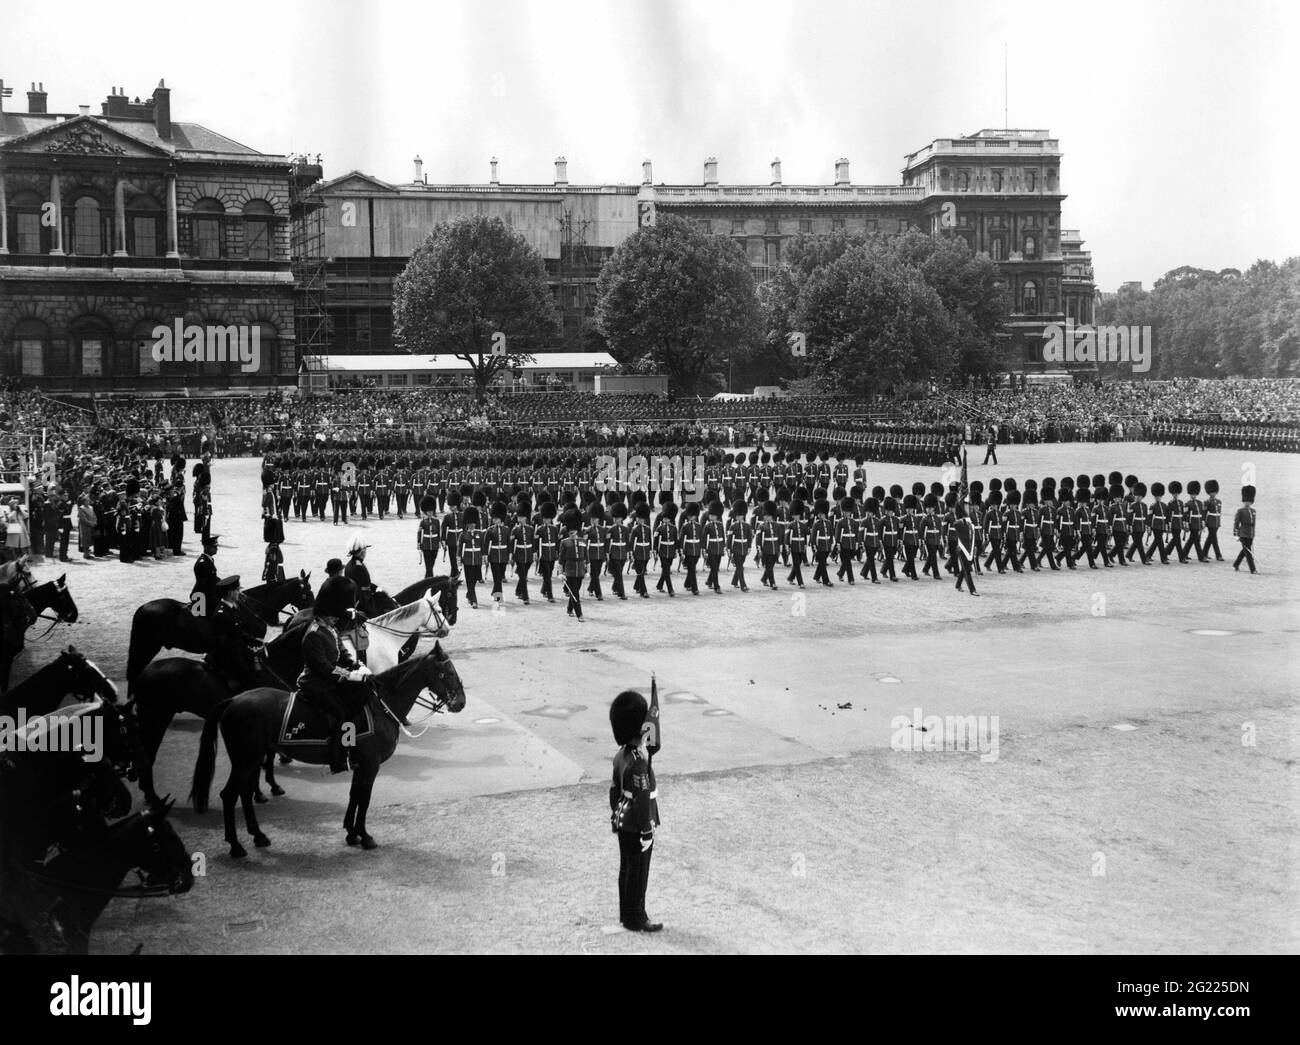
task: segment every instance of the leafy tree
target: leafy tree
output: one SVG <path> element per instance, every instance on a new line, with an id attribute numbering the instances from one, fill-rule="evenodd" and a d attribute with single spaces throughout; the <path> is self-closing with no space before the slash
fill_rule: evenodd
<path id="1" fill-rule="evenodd" d="M 597 283 L 596 321 L 613 354 L 624 367 L 635 370 L 647 364 L 668 376 L 672 389 L 679 394 L 697 394 L 711 372 L 720 369 L 727 358 L 748 357 L 759 335 L 757 303 L 751 269 L 744 252 L 728 238 L 707 235 L 688 222 L 672 216 L 661 216 L 657 225 L 641 229 L 622 243 L 606 264 Z"/>
<path id="2" fill-rule="evenodd" d="M 394 284 L 394 336 L 409 353 L 449 353 L 471 366 L 480 403 L 488 387 L 502 371 L 515 370 L 533 360 L 532 352 L 558 337 L 561 324 L 547 288 L 544 260 L 526 241 L 497 218 L 473 216 L 439 224 L 416 251 Z"/>

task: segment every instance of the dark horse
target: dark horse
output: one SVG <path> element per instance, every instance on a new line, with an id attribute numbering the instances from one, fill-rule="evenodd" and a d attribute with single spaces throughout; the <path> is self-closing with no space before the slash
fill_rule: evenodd
<path id="1" fill-rule="evenodd" d="M 171 599 L 158 599 L 140 606 L 133 615 L 128 655 L 127 682 L 130 687 L 144 668 L 164 647 L 199 654 L 209 653 L 212 642 L 211 624 L 207 617 L 193 614 L 190 604 Z M 299 576 L 274 584 L 258 586 L 241 595 L 237 609 L 240 627 L 245 633 L 258 638 L 265 637 L 268 625 L 277 624 L 281 608 L 291 604 L 299 609 L 311 606 L 313 599 L 308 573 L 302 571 Z"/>
<path id="2" fill-rule="evenodd" d="M 72 624 L 78 619 L 78 611 L 66 584 L 66 575 L 39 585 L 34 584 L 24 559 L 0 566 L 0 693 L 7 689 L 12 663 L 24 649 L 26 632 L 36 620 L 46 615 L 46 611 L 53 610 L 50 628 L 59 623 Z"/>
<path id="3" fill-rule="evenodd" d="M 191 890 L 194 880 L 192 858 L 167 817 L 172 803 L 167 802 L 90 831 L 82 844 L 61 848 L 53 857 L 23 869 L 38 900 L 36 905 L 12 912 L 0 904 L 0 954 L 58 953 L 87 954 L 92 927 L 113 897 L 133 898 L 182 894 Z M 139 885 L 122 889 L 122 881 L 133 868 L 142 873 Z"/>
<path id="4" fill-rule="evenodd" d="M 378 845 L 366 831 L 365 819 L 378 769 L 394 752 L 408 713 L 418 704 L 431 714 L 445 707 L 457 713 L 465 706 L 465 692 L 451 660 L 436 642 L 434 649 L 371 677 L 364 684 L 368 689 L 367 705 L 375 730 L 357 737 L 351 751 L 354 769 L 344 826 L 347 844 L 373 850 Z M 271 844 L 257 823 L 253 799 L 259 771 L 270 751 L 285 751 L 280 734 L 291 694 L 281 689 L 261 688 L 246 691 L 231 700 L 205 723 L 192 782 L 191 798 L 196 812 L 206 811 L 215 766 L 217 731 L 221 731 L 232 766 L 228 782 L 222 790 L 225 834 L 233 858 L 246 856 L 235 826 L 235 802 L 241 800 L 247 828 L 258 848 Z M 293 743 L 291 751 L 294 758 L 311 764 L 328 764 L 327 728 L 323 714 L 300 701 L 295 703 L 295 717 L 306 721 L 312 737 L 322 737 L 318 743 Z M 423 696 L 425 689 L 433 692 L 435 700 Z"/>

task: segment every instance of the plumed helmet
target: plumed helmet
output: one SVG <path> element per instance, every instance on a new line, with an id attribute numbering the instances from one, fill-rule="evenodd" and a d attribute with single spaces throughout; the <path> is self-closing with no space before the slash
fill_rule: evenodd
<path id="1" fill-rule="evenodd" d="M 1256 488 L 1252 485 L 1246 485 L 1242 487 L 1241 495 L 1243 503 L 1253 504 L 1256 497 Z"/>
<path id="2" fill-rule="evenodd" d="M 938 499 L 936 495 L 932 493 L 927 493 L 924 497 L 924 508 L 927 510 L 937 510 L 938 506 Z"/>
<path id="3" fill-rule="evenodd" d="M 1166 491 L 1163 483 L 1156 481 L 1151 486 L 1151 494 L 1156 498 L 1163 497 Z"/>
<path id="4" fill-rule="evenodd" d="M 904 492 L 902 486 L 897 484 L 890 485 L 889 492 L 890 497 L 896 500 L 903 498 Z"/>
<path id="5" fill-rule="evenodd" d="M 1171 495 L 1178 496 L 1182 494 L 1183 488 L 1181 481 L 1174 480 L 1167 483 L 1167 489 Z"/>
<path id="6" fill-rule="evenodd" d="M 1197 497 L 1201 491 L 1201 483 L 1196 480 L 1190 480 L 1187 485 L 1187 493 L 1193 497 Z"/>
<path id="7" fill-rule="evenodd" d="M 354 535 L 349 544 L 348 550 L 349 556 L 354 556 L 366 550 L 370 545 L 366 544 L 359 535 Z"/>
<path id="8" fill-rule="evenodd" d="M 1220 488 L 1218 480 L 1212 479 L 1206 481 L 1204 485 L 1205 492 L 1212 496 L 1219 494 Z"/>
<path id="9" fill-rule="evenodd" d="M 872 488 L 870 496 L 878 502 L 882 502 L 886 495 L 884 488 L 878 485 Z"/>
<path id="10" fill-rule="evenodd" d="M 420 511 L 423 513 L 428 513 L 436 511 L 437 503 L 436 498 L 429 496 L 424 496 L 420 502 Z"/>
<path id="11" fill-rule="evenodd" d="M 555 504 L 548 500 L 541 505 L 540 513 L 543 519 L 550 520 L 555 519 L 557 512 L 557 508 Z"/>
<path id="12" fill-rule="evenodd" d="M 648 712 L 648 706 L 644 697 L 636 691 L 629 690 L 621 693 L 612 702 L 610 710 L 610 721 L 615 742 L 621 746 L 630 744 L 639 740 Z"/>

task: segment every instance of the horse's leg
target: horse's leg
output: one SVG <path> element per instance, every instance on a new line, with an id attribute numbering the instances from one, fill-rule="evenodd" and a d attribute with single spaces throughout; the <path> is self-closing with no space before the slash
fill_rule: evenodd
<path id="1" fill-rule="evenodd" d="M 260 848 L 270 846 L 270 840 L 261 830 L 257 820 L 253 795 L 257 788 L 257 783 L 262 762 L 260 758 L 251 762 L 243 771 L 243 785 L 241 789 L 241 797 L 247 830 L 253 838 L 255 846 Z"/>
<path id="2" fill-rule="evenodd" d="M 355 831 L 354 827 L 358 802 L 356 795 L 356 779 L 355 774 L 349 793 L 349 799 L 343 825 L 345 830 L 347 846 L 355 846 L 359 844 L 360 838 Z"/>
<path id="3" fill-rule="evenodd" d="M 270 789 L 272 795 L 277 797 L 282 796 L 286 793 L 283 788 L 279 786 L 275 779 L 274 770 L 276 753 L 273 749 L 268 751 L 264 763 L 264 768 L 266 784 Z"/>
<path id="4" fill-rule="evenodd" d="M 352 790 L 357 807 L 353 830 L 359 840 L 362 850 L 375 850 L 379 845 L 366 831 L 365 821 L 372 794 L 373 786 L 379 772 L 379 763 L 375 755 L 366 749 L 361 755 L 354 776 Z"/>
<path id="5" fill-rule="evenodd" d="M 225 839 L 230 846 L 230 855 L 233 859 L 246 857 L 247 852 L 238 839 L 235 817 L 235 802 L 240 793 L 237 781 L 239 777 L 239 768 L 232 758 L 232 765 L 227 783 L 220 793 L 223 804 L 223 813 L 225 832 Z M 229 741 L 227 741 L 227 748 L 229 753 Z"/>

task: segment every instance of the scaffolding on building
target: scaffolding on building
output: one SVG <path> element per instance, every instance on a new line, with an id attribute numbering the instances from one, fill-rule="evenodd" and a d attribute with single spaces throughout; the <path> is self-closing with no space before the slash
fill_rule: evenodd
<path id="1" fill-rule="evenodd" d="M 290 177 L 290 248 L 295 287 L 294 310 L 295 334 L 294 373 L 298 368 L 300 361 L 309 357 L 328 360 L 330 332 L 326 303 L 326 267 L 324 226 L 325 202 L 322 191 L 323 171 L 318 154 L 314 160 L 305 154 L 292 158 Z"/>
<path id="2" fill-rule="evenodd" d="M 599 266 L 593 266 L 586 244 L 586 235 L 590 222 L 584 219 L 575 219 L 571 209 L 566 208 L 559 219 L 561 234 L 560 261 L 559 267 L 560 307 L 564 339 L 569 344 L 580 345 L 587 314 L 588 299 L 592 277 L 599 271 Z"/>

